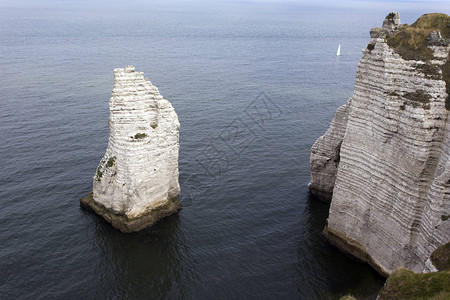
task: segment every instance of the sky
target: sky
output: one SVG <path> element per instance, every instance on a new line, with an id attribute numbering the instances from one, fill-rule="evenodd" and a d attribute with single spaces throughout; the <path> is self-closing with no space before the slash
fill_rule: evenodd
<path id="1" fill-rule="evenodd" d="M 175 7 L 179 9 L 183 9 L 183 7 L 201 5 L 199 6 L 208 7 L 230 5 L 243 5 L 248 4 L 275 5 L 279 6 L 286 5 L 295 5 L 314 8 L 318 7 L 358 9 L 384 9 L 392 11 L 413 10 L 419 10 L 429 12 L 438 12 L 450 14 L 450 0 L 440 1 L 406 0 L 398 0 L 394 1 L 386 0 L 291 0 L 125 0 L 127 1 L 119 0 L 0 0 L 0 7 L 4 7 L 21 8 L 25 7 L 34 8 L 54 8 L 81 9 L 85 8 L 96 9 L 100 9 L 106 7 L 113 9 L 122 9 L 130 10 L 142 8 L 154 8 L 159 7 L 170 8 Z"/>

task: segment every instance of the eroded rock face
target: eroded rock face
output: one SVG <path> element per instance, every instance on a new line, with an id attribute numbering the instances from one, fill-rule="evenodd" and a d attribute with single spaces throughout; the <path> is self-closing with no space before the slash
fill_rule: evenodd
<path id="1" fill-rule="evenodd" d="M 318 196 L 327 199 L 331 190 L 332 196 L 329 218 L 324 233 L 331 242 L 343 250 L 370 264 L 382 274 L 387 275 L 399 267 L 405 267 L 416 272 L 426 269 L 426 262 L 434 249 L 450 240 L 450 121 L 445 105 L 446 85 L 439 67 L 447 61 L 450 48 L 445 46 L 431 46 L 435 57 L 428 66 L 422 61 L 404 59 L 387 45 L 385 36 L 371 35 L 370 47 L 363 50 L 362 58 L 358 66 L 353 97 L 344 107 L 349 116 L 343 119 L 343 108 L 339 109 L 329 130 L 312 146 L 311 159 L 311 191 Z M 336 147 L 340 143 L 339 162 L 336 170 L 330 163 L 336 155 Z"/>
<path id="2" fill-rule="evenodd" d="M 387 15 L 385 19 L 381 28 L 373 28 L 370 30 L 370 34 L 371 38 L 384 38 L 388 37 L 392 35 L 400 28 L 401 24 L 399 14 L 398 12 L 391 12 L 391 13 Z"/>
<path id="3" fill-rule="evenodd" d="M 90 207 L 114 226 L 124 232 L 138 231 L 154 223 L 160 219 L 178 211 L 181 207 L 178 197 L 180 190 L 178 180 L 179 124 L 178 117 L 169 101 L 163 98 L 156 87 L 140 72 L 135 72 L 134 66 L 114 69 L 114 86 L 110 103 L 110 111 L 109 124 L 110 134 L 108 146 L 106 152 L 99 165 L 93 180 L 93 192 L 82 200 L 83 204 Z"/>
<path id="4" fill-rule="evenodd" d="M 398 12 L 392 12 L 388 14 L 383 22 L 382 28 L 386 29 L 392 34 L 399 28 L 401 24 L 400 17 Z"/>
<path id="5" fill-rule="evenodd" d="M 310 162 L 311 168 L 311 181 L 309 187 L 310 192 L 320 199 L 326 202 L 330 202 L 332 198 L 333 190 L 340 158 L 340 150 L 346 128 L 350 107 L 350 101 L 338 109 L 330 126 L 326 133 L 316 141 L 311 150 Z"/>
<path id="6" fill-rule="evenodd" d="M 434 46 L 447 46 L 448 44 L 442 37 L 440 32 L 438 31 L 432 31 L 427 39 L 429 45 Z"/>

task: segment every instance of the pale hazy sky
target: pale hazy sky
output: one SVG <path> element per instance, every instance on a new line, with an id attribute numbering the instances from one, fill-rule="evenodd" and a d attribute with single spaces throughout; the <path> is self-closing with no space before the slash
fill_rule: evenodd
<path id="1" fill-rule="evenodd" d="M 208 5 L 213 5 L 216 3 L 224 4 L 228 3 L 232 4 L 247 3 L 275 4 L 284 5 L 282 3 L 303 5 L 309 7 L 330 7 L 353 8 L 390 8 L 387 10 L 418 9 L 423 9 L 429 12 L 435 11 L 450 14 L 450 0 L 440 1 L 406 0 L 388 1 L 390 0 L 296 0 L 129 0 L 125 1 L 121 0 L 0 0 L 0 7 L 45 7 L 54 6 L 61 7 L 65 6 L 72 7 L 89 7 L 102 5 L 106 5 L 112 7 L 149 6 L 158 5 L 167 6 L 176 5 L 181 3 L 188 4 L 204 3 Z"/>

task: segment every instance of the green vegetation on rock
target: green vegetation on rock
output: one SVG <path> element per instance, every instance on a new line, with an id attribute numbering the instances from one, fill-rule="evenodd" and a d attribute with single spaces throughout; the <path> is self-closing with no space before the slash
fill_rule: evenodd
<path id="1" fill-rule="evenodd" d="M 432 253 L 431 258 L 433 264 L 438 268 L 439 272 L 423 273 L 415 273 L 403 268 L 399 268 L 390 275 L 383 288 L 380 292 L 378 300 L 400 300 L 404 299 L 419 300 L 446 300 L 450 299 L 450 242 L 445 245 L 439 247 Z"/>
<path id="2" fill-rule="evenodd" d="M 114 165 L 115 161 L 115 158 L 117 157 L 112 157 L 110 158 L 109 158 L 107 162 L 106 167 L 112 167 Z"/>
<path id="3" fill-rule="evenodd" d="M 404 25 L 397 33 L 387 39 L 387 42 L 390 47 L 396 50 L 404 59 L 409 60 L 420 60 L 427 61 L 433 58 L 433 54 L 432 50 L 427 47 L 428 44 L 426 38 L 430 34 L 432 30 L 424 30 Z"/>
<path id="4" fill-rule="evenodd" d="M 425 74 L 425 77 L 431 79 L 437 79 L 437 80 L 441 79 L 441 75 L 439 66 L 432 64 L 424 63 L 426 64 L 420 64 L 416 66 L 416 69 Z"/>
<path id="5" fill-rule="evenodd" d="M 450 39 L 450 17 L 449 15 L 437 13 L 423 15 L 415 22 L 411 25 L 404 25 L 393 35 L 387 38 L 387 44 L 392 48 L 406 60 L 420 60 L 426 62 L 426 64 L 418 67 L 419 70 L 425 74 L 428 78 L 440 79 L 439 73 L 437 70 L 438 66 L 433 65 L 429 62 L 433 57 L 433 51 L 428 47 L 429 43 L 427 39 L 432 31 L 439 31 L 443 39 L 447 41 Z M 447 94 L 450 95 L 450 56 L 449 56 L 446 63 L 440 67 L 442 74 L 442 79 L 445 81 Z M 450 96 L 448 96 L 445 103 L 447 111 L 450 109 Z"/>
<path id="6" fill-rule="evenodd" d="M 436 266 L 438 270 L 445 270 L 450 271 L 450 242 L 446 244 L 439 247 L 432 253 L 431 258 L 432 263 Z"/>
<path id="7" fill-rule="evenodd" d="M 388 19 L 392 21 L 394 20 L 395 14 L 396 13 L 392 12 L 390 13 L 385 17 Z"/>
<path id="8" fill-rule="evenodd" d="M 147 135 L 146 133 L 138 133 L 132 138 L 137 139 L 142 139 L 148 136 Z"/>
<path id="9" fill-rule="evenodd" d="M 101 178 L 103 174 L 104 173 L 100 171 L 100 168 L 97 168 L 96 176 L 96 180 L 100 181 Z"/>
<path id="10" fill-rule="evenodd" d="M 403 268 L 399 268 L 390 275 L 380 293 L 378 300 L 423 300 L 428 299 L 433 300 L 450 299 L 450 271 L 445 271 L 429 273 L 415 273 Z"/>
<path id="11" fill-rule="evenodd" d="M 427 39 L 432 31 L 439 31 L 444 39 L 450 39 L 450 17 L 445 14 L 434 13 L 432 14 L 426 14 L 420 17 L 416 22 L 411 25 L 404 25 L 393 35 L 387 38 L 387 44 L 403 57 L 405 60 L 418 60 L 427 61 L 433 58 L 433 51 L 428 48 L 428 43 Z"/>
<path id="12" fill-rule="evenodd" d="M 426 93 L 421 89 L 419 89 L 414 92 L 410 92 L 404 93 L 404 97 L 407 99 L 411 100 L 410 103 L 415 107 L 417 107 L 421 105 L 425 109 L 429 109 L 430 105 L 429 105 L 431 97 L 432 96 Z"/>

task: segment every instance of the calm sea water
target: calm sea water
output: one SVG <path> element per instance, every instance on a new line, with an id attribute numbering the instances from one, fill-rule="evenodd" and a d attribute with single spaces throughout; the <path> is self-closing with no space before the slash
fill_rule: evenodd
<path id="1" fill-rule="evenodd" d="M 0 299 L 96 298 L 140 299 L 149 298 L 263 298 L 334 299 L 348 292 L 372 300 L 384 282 L 372 269 L 348 258 L 327 243 L 321 234 L 329 207 L 308 195 L 310 146 L 327 128 L 337 107 L 345 103 L 352 94 L 356 66 L 369 39 L 369 28 L 379 26 L 388 11 L 400 8 L 402 20 L 410 23 L 427 10 L 427 6 L 403 4 L 393 7 L 388 4 L 352 7 L 309 7 L 304 3 L 153 3 L 84 2 L 77 4 L 67 2 L 0 3 L 0 160 Z M 78 201 L 90 191 L 95 170 L 106 148 L 108 139 L 108 103 L 113 83 L 113 69 L 131 64 L 146 75 L 172 103 L 180 118 L 180 180 L 184 207 L 179 213 L 139 233 L 121 234 L 92 213 L 81 208 Z M 342 44 L 342 57 L 335 57 L 338 43 Z M 449 5 L 443 4 L 441 11 L 448 13 Z"/>

